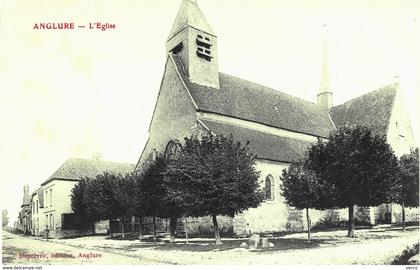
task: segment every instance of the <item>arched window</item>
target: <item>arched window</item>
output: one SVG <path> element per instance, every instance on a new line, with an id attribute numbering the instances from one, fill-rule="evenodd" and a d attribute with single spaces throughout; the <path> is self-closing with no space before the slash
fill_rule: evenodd
<path id="1" fill-rule="evenodd" d="M 274 200 L 274 179 L 272 175 L 271 174 L 267 175 L 267 176 L 265 180 L 265 199 L 268 200 Z"/>
<path id="2" fill-rule="evenodd" d="M 165 160 L 168 161 L 176 157 L 178 154 L 180 150 L 180 147 L 178 142 L 174 141 L 170 141 L 167 145 L 165 149 L 164 156 Z"/>

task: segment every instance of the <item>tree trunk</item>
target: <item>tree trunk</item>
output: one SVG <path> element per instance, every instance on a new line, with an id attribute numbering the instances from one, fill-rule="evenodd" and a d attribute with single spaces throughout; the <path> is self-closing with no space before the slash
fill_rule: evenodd
<path id="1" fill-rule="evenodd" d="M 153 218 L 153 241 L 156 242 L 156 220 L 154 215 Z"/>
<path id="2" fill-rule="evenodd" d="M 175 242 L 176 234 L 177 222 L 177 218 L 170 218 L 170 222 L 169 226 L 170 232 L 170 242 L 173 243 Z"/>
<path id="3" fill-rule="evenodd" d="M 219 229 L 217 221 L 217 217 L 214 213 L 212 217 L 213 221 L 215 237 L 215 244 L 218 245 L 222 245 L 222 242 L 220 236 Z"/>
<path id="4" fill-rule="evenodd" d="M 112 221 L 110 218 L 109 222 L 109 226 L 110 238 L 114 237 L 113 236 L 112 229 Z"/>
<path id="5" fill-rule="evenodd" d="M 124 223 L 124 222 L 123 218 L 120 218 L 121 230 L 122 234 L 122 238 L 125 238 Z"/>
<path id="6" fill-rule="evenodd" d="M 402 202 L 402 219 L 403 231 L 407 230 L 406 229 L 405 218 L 405 204 L 406 203 Z"/>
<path id="7" fill-rule="evenodd" d="M 131 219 L 130 231 L 131 233 L 135 233 L 135 217 L 132 216 Z"/>
<path id="8" fill-rule="evenodd" d="M 346 237 L 354 237 L 354 205 L 352 205 L 348 207 L 349 218 L 348 219 L 348 236 Z"/>
<path id="9" fill-rule="evenodd" d="M 95 222 L 92 222 L 91 225 L 92 234 L 95 235 Z"/>
<path id="10" fill-rule="evenodd" d="M 188 245 L 188 228 L 187 217 L 185 217 L 184 221 L 185 219 L 185 227 L 184 225 L 185 228 L 185 232 L 186 242 Z"/>
<path id="11" fill-rule="evenodd" d="M 143 216 L 139 217 L 139 240 L 142 240 L 143 238 L 142 230 L 143 224 L 143 217 L 141 217 Z"/>
<path id="12" fill-rule="evenodd" d="M 311 220 L 309 214 L 309 210 L 307 207 L 306 209 L 307 224 L 308 228 L 308 243 L 310 243 L 311 229 Z"/>

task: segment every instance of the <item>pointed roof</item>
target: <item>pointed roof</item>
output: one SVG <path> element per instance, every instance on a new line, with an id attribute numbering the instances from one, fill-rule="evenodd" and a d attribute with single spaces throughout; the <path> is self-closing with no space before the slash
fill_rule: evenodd
<path id="1" fill-rule="evenodd" d="M 398 84 L 392 84 L 356 98 L 338 106 L 333 107 L 330 112 L 332 119 L 337 127 L 347 124 L 352 124 L 365 125 L 370 127 L 381 135 L 385 136 L 387 133 L 389 123 L 393 106 L 398 89 Z"/>
<path id="2" fill-rule="evenodd" d="M 214 32 L 206 20 L 203 14 L 195 1 L 187 0 L 183 0 L 181 6 L 179 10 L 171 31 L 169 35 L 168 40 L 175 36 L 175 35 L 181 31 L 186 27 L 192 27 L 198 29 L 211 35 L 215 36 Z"/>
<path id="3" fill-rule="evenodd" d="M 210 112 L 263 124 L 274 127 L 297 132 L 314 136 L 327 137 L 331 131 L 335 129 L 334 125 L 327 111 L 317 104 L 295 97 L 273 89 L 223 73 L 219 73 L 220 89 L 217 89 L 192 83 L 189 80 L 179 56 L 175 55 L 170 55 L 175 64 L 181 79 L 184 83 L 197 107 L 198 111 Z"/>
<path id="4" fill-rule="evenodd" d="M 327 93 L 329 92 L 330 93 L 332 92 L 330 88 L 329 81 L 328 62 L 328 48 L 326 43 L 324 43 L 323 46 L 323 52 L 321 76 L 321 80 L 319 92 L 318 94 Z"/>
<path id="5" fill-rule="evenodd" d="M 321 77 L 320 88 L 318 94 L 318 95 L 322 93 L 332 93 L 329 82 L 329 73 L 328 68 L 329 64 L 328 55 L 328 41 L 327 43 L 328 35 L 328 26 L 325 24 L 323 24 L 323 39 L 324 41 L 322 47 L 322 60 Z"/>
<path id="6" fill-rule="evenodd" d="M 211 132 L 217 135 L 222 134 L 226 136 L 232 134 L 236 140 L 240 141 L 244 145 L 249 141 L 249 150 L 259 159 L 263 159 L 288 163 L 294 161 L 300 160 L 304 157 L 307 150 L 313 143 L 310 142 L 283 137 L 238 126 L 229 124 L 206 120 L 200 120 L 203 125 Z"/>
<path id="7" fill-rule="evenodd" d="M 134 164 L 120 163 L 108 161 L 89 159 L 78 159 L 72 158 L 67 160 L 64 164 L 45 181 L 42 185 L 44 185 L 54 180 L 68 180 L 77 181 L 83 178 L 88 177 L 94 177 L 99 174 L 106 172 L 119 174 L 117 173 L 125 174 L 134 171 Z"/>

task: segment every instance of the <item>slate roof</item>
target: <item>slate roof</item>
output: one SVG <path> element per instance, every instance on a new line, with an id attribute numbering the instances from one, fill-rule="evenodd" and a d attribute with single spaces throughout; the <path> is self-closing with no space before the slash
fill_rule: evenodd
<path id="1" fill-rule="evenodd" d="M 67 180 L 72 180 L 76 181 L 82 178 L 87 177 L 94 177 L 99 174 L 106 172 L 119 173 L 123 174 L 131 172 L 134 170 L 134 164 L 119 163 L 115 162 L 99 160 L 89 159 L 72 159 L 67 160 L 64 164 L 45 181 L 42 185 L 44 185 L 51 181 L 56 179 Z"/>
<path id="2" fill-rule="evenodd" d="M 168 40 L 170 39 L 186 27 L 189 26 L 198 29 L 214 36 L 216 35 L 206 20 L 203 14 L 196 3 L 189 0 L 183 0 L 183 1 L 179 10 L 176 18 L 169 35 Z"/>
<path id="3" fill-rule="evenodd" d="M 391 84 L 367 94 L 353 99 L 345 103 L 335 107 L 333 107 L 330 113 L 334 122 L 337 127 L 346 124 L 356 124 L 365 125 L 370 127 L 381 135 L 386 135 L 393 105 L 398 88 L 398 84 Z"/>
<path id="4" fill-rule="evenodd" d="M 257 156 L 257 158 L 262 159 L 285 162 L 291 162 L 303 158 L 308 147 L 310 147 L 312 143 L 300 140 L 286 138 L 246 128 L 228 124 L 205 120 L 200 120 L 209 130 L 215 134 L 223 134 L 226 136 L 232 134 L 234 138 L 244 144 L 249 140 L 249 150 Z"/>
<path id="5" fill-rule="evenodd" d="M 220 89 L 216 89 L 192 83 L 189 80 L 182 63 L 178 56 L 172 55 L 173 58 L 179 72 L 197 106 L 199 111 L 211 112 L 264 124 L 270 126 L 312 135 L 324 137 L 328 137 L 330 131 L 334 129 L 334 125 L 329 116 L 328 111 L 317 104 L 300 99 L 255 83 L 250 82 L 227 74 L 219 73 Z"/>

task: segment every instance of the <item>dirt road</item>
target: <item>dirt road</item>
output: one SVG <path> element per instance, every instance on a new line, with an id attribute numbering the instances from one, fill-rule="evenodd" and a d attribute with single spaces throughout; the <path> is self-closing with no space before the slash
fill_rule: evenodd
<path id="1" fill-rule="evenodd" d="M 154 262 L 141 258 L 141 256 L 134 256 L 119 254 L 87 248 L 78 248 L 63 244 L 50 241 L 45 241 L 30 237 L 17 235 L 4 231 L 2 232 L 3 244 L 3 259 L 2 257 L 3 264 L 28 264 L 33 265 L 40 264 L 44 265 L 57 264 L 114 264 L 160 264 L 160 262 Z"/>
<path id="2" fill-rule="evenodd" d="M 223 246 L 214 246 L 212 239 L 191 239 L 188 245 L 180 238 L 176 244 L 165 243 L 141 242 L 137 240 L 121 240 L 109 239 L 105 236 L 94 236 L 69 239 L 54 239 L 48 240 L 14 235 L 3 231 L 3 263 L 28 264 L 186 264 L 248 265 L 262 264 L 295 265 L 380 264 L 388 264 L 408 246 L 411 246 L 419 241 L 419 231 L 417 227 L 412 227 L 403 232 L 400 228 L 379 226 L 369 229 L 356 230 L 357 238 L 347 238 L 345 230 L 312 233 L 312 244 L 306 244 L 306 233 L 297 233 L 271 239 L 276 247 L 266 250 L 252 250 L 239 248 L 240 243 L 247 239 L 224 239 Z M 55 253 L 59 253 L 57 258 L 52 258 Z"/>

